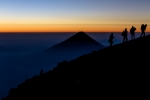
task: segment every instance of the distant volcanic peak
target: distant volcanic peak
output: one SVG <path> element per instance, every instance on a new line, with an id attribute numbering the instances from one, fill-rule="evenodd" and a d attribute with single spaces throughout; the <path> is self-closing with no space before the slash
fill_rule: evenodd
<path id="1" fill-rule="evenodd" d="M 65 42 L 88 42 L 86 43 L 91 42 L 95 42 L 99 43 L 93 39 L 85 33 L 81 31 L 81 32 L 76 33 L 76 34 L 64 41 Z"/>
<path id="2" fill-rule="evenodd" d="M 79 32 L 74 35 L 85 36 L 89 36 L 87 34 L 82 31 Z"/>
<path id="3" fill-rule="evenodd" d="M 99 49 L 102 48 L 106 47 L 104 46 L 98 42 L 93 39 L 85 33 L 81 31 L 82 32 L 79 32 L 69 38 L 64 41 L 60 43 L 55 45 L 51 48 L 49 49 L 59 50 L 63 48 L 67 49 L 67 48 L 72 50 L 73 49 L 83 48 L 84 49 L 99 48 Z"/>

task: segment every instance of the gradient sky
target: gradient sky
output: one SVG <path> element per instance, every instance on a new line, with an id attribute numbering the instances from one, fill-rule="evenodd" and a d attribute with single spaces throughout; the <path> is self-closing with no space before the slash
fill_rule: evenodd
<path id="1" fill-rule="evenodd" d="M 128 30 L 130 29 L 132 25 L 136 27 L 138 32 L 140 29 L 141 24 L 148 24 L 147 31 L 148 32 L 150 32 L 150 27 L 149 29 L 150 21 L 150 0 L 0 0 L 0 32 L 76 32 L 80 31 L 91 32 L 120 32 L 124 30 L 124 28 L 128 28 Z"/>

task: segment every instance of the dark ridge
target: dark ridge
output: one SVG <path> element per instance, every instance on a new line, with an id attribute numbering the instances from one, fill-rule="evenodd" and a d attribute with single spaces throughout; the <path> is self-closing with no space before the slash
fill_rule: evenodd
<path id="1" fill-rule="evenodd" d="M 61 98 L 62 99 L 78 99 L 82 98 L 87 99 L 91 98 L 92 99 L 116 99 L 129 98 L 127 99 L 133 98 L 133 99 L 142 97 L 142 99 L 149 97 L 149 88 L 150 80 L 149 82 L 150 77 L 149 62 L 150 52 L 149 54 L 150 48 L 150 35 L 144 37 L 133 40 L 123 43 L 115 45 L 111 47 L 107 47 L 103 49 L 81 56 L 76 59 L 69 62 L 67 61 L 60 62 L 53 70 L 38 76 L 34 76 L 33 78 L 27 80 L 16 88 L 10 89 L 9 95 L 1 100 L 13 100 L 32 99 L 52 100 Z"/>

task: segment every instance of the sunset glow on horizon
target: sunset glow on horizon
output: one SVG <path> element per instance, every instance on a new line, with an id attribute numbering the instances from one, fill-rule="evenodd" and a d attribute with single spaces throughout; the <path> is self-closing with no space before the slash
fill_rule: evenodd
<path id="1" fill-rule="evenodd" d="M 147 24 L 148 26 L 146 30 L 146 32 L 150 32 L 150 27 L 149 29 L 150 21 L 150 12 L 149 14 L 150 8 L 150 0 L 143 0 L 139 1 L 135 0 L 62 0 L 28 0 L 0 0 L 0 14 L 1 12 L 0 21 L 0 32 L 76 32 L 80 31 L 89 32 L 122 32 L 126 27 L 129 30 L 133 25 L 137 28 L 136 32 L 140 32 L 141 23 L 142 24 Z"/>

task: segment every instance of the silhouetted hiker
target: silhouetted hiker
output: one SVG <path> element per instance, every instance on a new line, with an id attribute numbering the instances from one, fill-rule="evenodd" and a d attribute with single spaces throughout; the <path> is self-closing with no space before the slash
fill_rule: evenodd
<path id="1" fill-rule="evenodd" d="M 126 27 L 125 29 L 122 33 L 121 35 L 123 36 L 123 42 L 124 42 L 128 41 L 127 34 L 128 32 Z"/>
<path id="2" fill-rule="evenodd" d="M 111 47 L 113 45 L 113 41 L 114 37 L 112 32 L 111 34 L 108 41 L 109 41 Z"/>
<path id="3" fill-rule="evenodd" d="M 141 26 L 141 36 L 139 37 L 145 36 L 145 32 L 147 25 L 147 24 L 144 25 L 143 23 Z"/>
<path id="4" fill-rule="evenodd" d="M 41 68 L 40 75 L 43 75 L 43 70 Z"/>
<path id="5" fill-rule="evenodd" d="M 133 25 L 130 30 L 131 38 L 132 40 L 135 39 L 135 31 L 136 29 Z"/>

